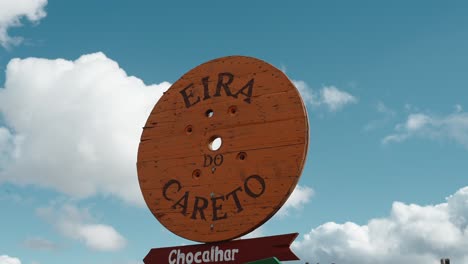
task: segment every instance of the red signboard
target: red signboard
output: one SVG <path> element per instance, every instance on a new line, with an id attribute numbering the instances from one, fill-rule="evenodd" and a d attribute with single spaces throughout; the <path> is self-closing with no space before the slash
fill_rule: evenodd
<path id="1" fill-rule="evenodd" d="M 211 263 L 243 263 L 274 257 L 281 261 L 300 260 L 289 248 L 291 244 L 298 235 L 298 233 L 289 234 L 249 239 L 242 239 L 224 242 L 210 243 L 175 247 L 157 248 L 152 249 L 144 259 L 145 264 L 167 263 L 172 264 L 188 264 Z"/>

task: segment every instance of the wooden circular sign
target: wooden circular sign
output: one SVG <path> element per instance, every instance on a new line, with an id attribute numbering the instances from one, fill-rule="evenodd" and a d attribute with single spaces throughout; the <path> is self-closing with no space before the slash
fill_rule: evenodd
<path id="1" fill-rule="evenodd" d="M 252 231 L 273 216 L 285 202 L 295 187 L 303 169 L 308 143 L 308 122 L 305 107 L 297 90 L 284 73 L 266 62 L 251 57 L 231 56 L 209 61 L 191 70 L 174 83 L 156 104 L 149 117 L 143 131 L 139 148 L 137 165 L 139 182 L 146 203 L 154 215 L 167 229 L 184 238 L 201 242 L 214 242 L 234 239 Z"/>

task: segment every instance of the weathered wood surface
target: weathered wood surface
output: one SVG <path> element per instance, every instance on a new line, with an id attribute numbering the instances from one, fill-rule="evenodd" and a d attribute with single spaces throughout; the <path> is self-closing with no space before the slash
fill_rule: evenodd
<path id="1" fill-rule="evenodd" d="M 139 148 L 137 165 L 139 182 L 145 200 L 152 213 L 167 228 L 174 233 L 187 239 L 203 242 L 212 242 L 234 239 L 250 232 L 265 222 L 277 212 L 287 199 L 297 183 L 304 165 L 308 142 L 308 122 L 305 107 L 297 90 L 284 73 L 264 61 L 249 57 L 231 56 L 207 62 L 191 70 L 174 83 L 162 97 L 151 112 L 143 131 Z M 210 150 L 209 143 L 215 137 L 222 138 L 222 146 L 217 150 Z"/>
<path id="2" fill-rule="evenodd" d="M 177 264 L 214 263 L 221 263 L 242 264 L 246 263 L 255 264 L 281 263 L 277 260 L 287 261 L 300 259 L 291 251 L 290 246 L 299 233 L 289 234 L 248 239 L 242 239 L 230 241 L 193 245 L 159 248 L 152 248 L 143 261 L 146 264 L 158 264 L 162 263 Z"/>

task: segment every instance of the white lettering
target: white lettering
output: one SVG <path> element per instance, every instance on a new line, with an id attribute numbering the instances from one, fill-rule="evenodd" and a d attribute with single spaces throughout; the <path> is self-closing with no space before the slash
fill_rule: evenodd
<path id="1" fill-rule="evenodd" d="M 238 253 L 239 253 L 239 249 L 232 249 L 232 259 L 234 262 L 235 258 L 235 254 Z"/>
<path id="2" fill-rule="evenodd" d="M 219 250 L 219 249 L 216 245 L 215 250 L 215 260 L 216 262 L 221 261 L 223 261 L 223 250 Z M 219 255 L 219 259 L 218 257 Z"/>
<path id="3" fill-rule="evenodd" d="M 172 250 L 169 255 L 169 259 L 167 260 L 169 260 L 169 264 L 176 264 L 176 259 L 173 259 L 172 256 L 173 254 L 177 254 L 177 250 Z"/>
<path id="4" fill-rule="evenodd" d="M 185 264 L 185 254 L 180 252 L 180 250 L 178 250 L 177 253 L 177 264 Z M 181 262 L 178 261 L 181 260 Z"/>
<path id="5" fill-rule="evenodd" d="M 201 263 L 200 256 L 202 253 L 203 252 L 196 252 L 194 256 L 194 259 L 195 263 Z"/>
<path id="6" fill-rule="evenodd" d="M 186 260 L 187 264 L 192 264 L 193 260 L 193 254 L 194 253 L 191 252 L 187 253 L 186 258 Z"/>
<path id="7" fill-rule="evenodd" d="M 231 249 L 230 251 L 229 249 L 225 251 L 224 254 L 224 260 L 227 261 L 231 261 Z"/>
<path id="8" fill-rule="evenodd" d="M 217 246 L 212 246 L 211 249 L 203 251 L 187 252 L 183 252 L 179 249 L 171 250 L 168 256 L 168 264 L 191 264 L 198 263 L 196 264 L 203 263 L 215 263 L 228 262 L 235 261 L 236 257 L 235 255 L 239 253 L 239 249 L 224 249 L 226 250 L 221 249 Z"/>
<path id="9" fill-rule="evenodd" d="M 210 262 L 211 262 L 210 255 L 210 251 L 204 251 L 202 256 L 203 262 L 207 263 Z"/>

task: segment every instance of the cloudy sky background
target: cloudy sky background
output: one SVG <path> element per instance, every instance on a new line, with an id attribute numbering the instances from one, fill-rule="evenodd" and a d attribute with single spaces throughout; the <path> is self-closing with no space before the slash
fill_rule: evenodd
<path id="1" fill-rule="evenodd" d="M 295 232 L 301 233 L 292 247 L 304 263 L 395 263 L 436 264 L 442 256 L 451 258 L 453 263 L 468 263 L 468 114 L 465 110 L 468 105 L 468 5 L 459 0 L 446 4 L 436 1 L 394 1 L 390 3 L 361 1 L 348 4 L 336 1 L 286 4 L 278 1 L 260 2 L 243 1 L 228 5 L 217 1 L 163 4 L 143 0 L 137 4 L 126 1 L 92 1 L 0 0 L 0 249 L 0 264 L 97 263 L 127 264 L 140 262 L 150 248 L 192 243 L 172 234 L 161 226 L 145 206 L 138 187 L 135 164 L 141 128 L 153 106 L 166 89 L 184 73 L 199 64 L 217 57 L 239 54 L 263 59 L 283 70 L 293 81 L 307 104 L 310 126 L 310 145 L 307 163 L 299 185 L 284 207 L 266 224 L 252 233 L 250 237 Z"/>

